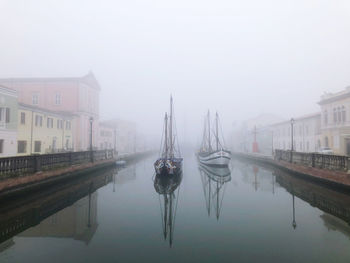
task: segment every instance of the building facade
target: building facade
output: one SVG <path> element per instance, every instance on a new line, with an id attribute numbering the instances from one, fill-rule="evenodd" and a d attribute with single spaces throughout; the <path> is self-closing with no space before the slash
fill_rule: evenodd
<path id="1" fill-rule="evenodd" d="M 77 151 L 82 150 L 88 150 L 90 147 L 90 126 L 92 122 L 92 128 L 93 146 L 97 149 L 98 135 L 99 111 L 99 99 L 100 87 L 96 79 L 91 72 L 85 76 L 73 78 L 26 78 L 4 79 L 0 79 L 0 83 L 17 91 L 18 95 L 18 102 L 54 112 L 71 113 L 77 116 L 73 120 L 74 132 L 73 148 Z"/>
<path id="2" fill-rule="evenodd" d="M 321 146 L 319 140 L 321 133 L 321 113 L 316 113 L 294 119 L 293 128 L 293 150 L 301 152 L 317 152 Z M 270 127 L 273 133 L 273 149 L 292 150 L 292 125 L 290 120 L 288 121 L 281 122 L 271 125 Z"/>
<path id="3" fill-rule="evenodd" d="M 116 134 L 116 129 L 106 123 L 102 122 L 100 122 L 99 127 L 99 136 L 98 145 L 100 150 L 108 149 L 112 149 L 116 150 L 116 139 L 117 141 Z"/>
<path id="4" fill-rule="evenodd" d="M 335 154 L 346 155 L 350 155 L 350 120 L 349 116 L 350 100 L 350 87 L 347 87 L 346 89 L 340 92 L 334 93 L 327 93 L 322 96 L 319 104 L 321 108 L 321 130 L 322 134 L 320 139 L 320 143 L 321 147 L 329 147 L 333 150 Z"/>
<path id="5" fill-rule="evenodd" d="M 104 127 L 109 129 L 109 134 L 113 132 L 116 136 L 115 141 L 110 135 L 109 139 L 104 139 L 110 144 L 115 143 L 116 151 L 120 154 L 132 153 L 137 151 L 137 144 L 136 146 L 137 139 L 137 135 L 136 124 L 133 122 L 117 119 L 113 119 L 115 120 L 110 120 L 99 123 Z"/>
<path id="6" fill-rule="evenodd" d="M 18 123 L 17 146 L 16 151 L 18 155 L 43 154 L 67 151 L 72 151 L 74 143 L 73 139 L 74 129 L 74 115 L 68 113 L 52 111 L 29 105 L 19 103 L 18 110 Z"/>
<path id="7" fill-rule="evenodd" d="M 12 156 L 16 155 L 17 145 L 16 140 L 17 142 L 17 113 L 18 109 L 17 92 L 4 86 L 0 86 L 0 157 Z"/>

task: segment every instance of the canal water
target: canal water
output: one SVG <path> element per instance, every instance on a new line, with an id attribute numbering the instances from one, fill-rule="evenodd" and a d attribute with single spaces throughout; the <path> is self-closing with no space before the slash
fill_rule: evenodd
<path id="1" fill-rule="evenodd" d="M 66 189 L 52 193 L 57 197 L 46 196 L 46 209 L 58 207 L 54 213 L 43 214 L 43 218 L 33 226 L 22 231 L 2 242 L 0 246 L 0 262 L 251 262 L 350 262 L 350 256 L 350 211 L 350 196 L 294 177 L 281 171 L 238 160 L 232 160 L 229 173 L 226 169 L 216 170 L 198 165 L 193 152 L 185 153 L 183 176 L 173 179 L 155 178 L 153 168 L 154 157 L 147 158 L 117 171 L 112 170 L 112 175 L 102 177 L 100 187 L 97 181 L 89 182 L 89 189 L 98 188 L 88 192 L 62 209 L 56 200 L 63 200 L 60 196 Z M 69 189 L 69 195 L 79 192 L 78 188 Z M 21 212 L 13 211 L 13 216 L 18 216 Z M 13 218 L 13 222 L 19 222 L 22 218 Z"/>

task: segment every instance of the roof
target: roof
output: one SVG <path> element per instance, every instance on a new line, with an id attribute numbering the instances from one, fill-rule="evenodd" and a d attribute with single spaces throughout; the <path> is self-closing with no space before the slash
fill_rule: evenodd
<path id="1" fill-rule="evenodd" d="M 7 93 L 7 95 L 17 96 L 17 91 L 13 89 L 3 85 L 0 85 L 0 93 Z"/>
<path id="2" fill-rule="evenodd" d="M 321 96 L 321 101 L 318 102 L 319 105 L 321 105 L 329 103 L 342 99 L 350 97 L 350 86 L 348 86 L 342 91 L 335 93 L 325 93 L 325 94 Z"/>
<path id="3" fill-rule="evenodd" d="M 99 84 L 93 73 L 90 71 L 87 75 L 80 77 L 45 77 L 25 78 L 0 78 L 0 83 L 12 83 L 33 82 L 65 82 L 69 81 L 80 82 L 88 85 L 93 88 L 100 90 L 101 89 Z"/>
<path id="4" fill-rule="evenodd" d="M 300 121 L 313 118 L 320 117 L 321 117 L 321 113 L 319 112 L 315 113 L 305 115 L 295 118 L 293 118 L 295 122 L 296 121 Z M 270 125 L 272 126 L 276 126 L 288 123 L 290 123 L 290 120 L 288 120 L 286 121 L 280 122 L 272 124 Z"/>
<path id="5" fill-rule="evenodd" d="M 71 112 L 63 111 L 55 111 L 42 108 L 31 105 L 26 104 L 22 103 L 18 103 L 19 109 L 24 109 L 31 110 L 39 112 L 46 114 L 61 115 L 59 116 L 72 117 L 77 116 L 77 115 Z"/>

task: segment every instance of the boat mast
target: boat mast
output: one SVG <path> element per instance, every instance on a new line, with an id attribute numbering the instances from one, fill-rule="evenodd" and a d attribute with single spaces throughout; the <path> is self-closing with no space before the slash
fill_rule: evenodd
<path id="1" fill-rule="evenodd" d="M 168 119 L 167 113 L 165 113 L 165 153 L 163 157 L 163 158 L 167 159 L 168 155 L 168 130 L 166 129 L 168 129 L 167 125 L 168 127 L 167 123 Z"/>
<path id="2" fill-rule="evenodd" d="M 208 109 L 208 117 L 207 115 L 208 123 L 208 143 L 209 151 L 210 153 L 212 149 L 211 146 L 211 140 L 210 125 L 210 113 Z"/>
<path id="3" fill-rule="evenodd" d="M 170 118 L 169 131 L 170 147 L 170 152 L 169 157 L 172 158 L 174 157 L 173 148 L 173 130 L 172 132 L 173 124 L 173 100 L 171 95 L 170 100 Z"/>
<path id="4" fill-rule="evenodd" d="M 216 149 L 218 152 L 219 148 L 219 142 L 218 127 L 218 114 L 216 111 Z"/>

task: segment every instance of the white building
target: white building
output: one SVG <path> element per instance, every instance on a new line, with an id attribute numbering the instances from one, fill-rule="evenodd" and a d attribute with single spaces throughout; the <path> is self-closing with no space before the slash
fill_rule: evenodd
<path id="1" fill-rule="evenodd" d="M 314 152 L 318 151 L 321 146 L 319 140 L 321 133 L 321 113 L 316 113 L 296 118 L 294 119 L 293 130 L 293 138 L 294 146 L 292 150 L 302 152 Z M 292 125 L 290 120 L 288 121 L 281 122 L 271 125 L 270 127 L 273 133 L 273 145 L 274 149 L 291 150 L 291 144 L 292 136 L 291 129 Z"/>
<path id="2" fill-rule="evenodd" d="M 0 157 L 15 156 L 17 152 L 17 121 L 18 103 L 17 92 L 4 86 L 0 86 Z"/>

